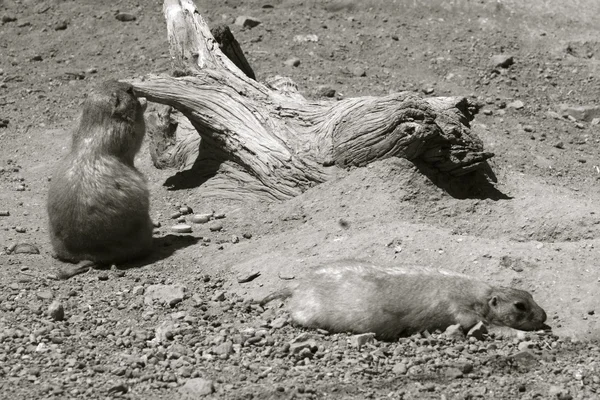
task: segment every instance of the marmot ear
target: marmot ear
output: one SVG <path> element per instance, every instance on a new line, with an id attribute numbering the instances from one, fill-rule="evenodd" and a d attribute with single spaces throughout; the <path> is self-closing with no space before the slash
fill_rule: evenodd
<path id="1" fill-rule="evenodd" d="M 492 307 L 496 307 L 497 306 L 497 302 L 498 302 L 497 296 L 493 296 L 489 301 L 489 305 Z"/>

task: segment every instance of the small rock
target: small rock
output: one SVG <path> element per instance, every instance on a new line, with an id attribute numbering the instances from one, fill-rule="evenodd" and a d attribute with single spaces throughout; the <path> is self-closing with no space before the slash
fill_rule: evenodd
<path id="1" fill-rule="evenodd" d="M 312 349 L 317 347 L 317 345 L 316 341 L 312 339 L 308 339 L 308 340 L 291 343 L 290 342 L 289 352 L 292 354 L 299 354 L 305 349 L 310 351 Z"/>
<path id="2" fill-rule="evenodd" d="M 600 118 L 593 118 L 591 121 L 591 125 L 600 125 Z"/>
<path id="3" fill-rule="evenodd" d="M 434 93 L 434 88 L 430 87 L 424 87 L 423 89 L 422 87 L 422 92 L 427 95 L 429 95 Z"/>
<path id="4" fill-rule="evenodd" d="M 145 294 L 144 303 L 151 306 L 154 302 L 158 302 L 160 304 L 173 306 L 179 302 L 183 301 L 184 295 L 186 289 L 184 286 L 172 285 L 151 285 L 145 290 Z"/>
<path id="5" fill-rule="evenodd" d="M 408 369 L 406 364 L 402 363 L 397 363 L 399 364 L 395 364 L 392 369 L 392 372 L 399 375 L 404 375 L 407 373 Z"/>
<path id="6" fill-rule="evenodd" d="M 213 381 L 202 378 L 194 378 L 187 381 L 178 391 L 186 398 L 195 398 L 201 396 L 206 396 L 212 394 L 215 390 Z"/>
<path id="7" fill-rule="evenodd" d="M 291 58 L 290 58 L 285 61 L 284 64 L 285 65 L 289 67 L 298 67 L 301 63 L 300 59 L 295 57 Z"/>
<path id="8" fill-rule="evenodd" d="M 15 16 L 7 14 L 6 14 L 2 16 L 2 23 L 4 23 L 13 22 L 17 20 L 17 18 Z"/>
<path id="9" fill-rule="evenodd" d="M 6 216 L 10 216 L 10 212 L 7 210 L 0 210 L 0 216 L 4 217 Z"/>
<path id="10" fill-rule="evenodd" d="M 214 219 L 224 219 L 225 217 L 225 213 L 218 213 L 214 214 Z"/>
<path id="11" fill-rule="evenodd" d="M 257 26 L 261 24 L 260 20 L 256 18 L 248 16 L 238 16 L 235 21 L 235 25 L 241 26 L 247 28 L 252 28 Z"/>
<path id="12" fill-rule="evenodd" d="M 56 300 L 52 302 L 48 308 L 48 314 L 52 319 L 56 321 L 60 321 L 64 320 L 64 308 L 60 302 Z"/>
<path id="13" fill-rule="evenodd" d="M 182 206 L 181 208 L 180 206 L 179 212 L 183 215 L 185 215 L 193 213 L 193 210 L 188 206 Z"/>
<path id="14" fill-rule="evenodd" d="M 319 41 L 319 37 L 315 34 L 309 34 L 305 35 L 295 35 L 293 39 L 294 42 L 302 43 L 305 42 L 317 42 Z"/>
<path id="15" fill-rule="evenodd" d="M 569 390 L 559 386 L 554 385 L 549 388 L 548 393 L 548 398 L 550 399 L 565 400 L 570 400 L 573 398 L 568 391 Z"/>
<path id="16" fill-rule="evenodd" d="M 355 67 L 357 68 L 353 69 L 352 74 L 356 77 L 366 77 L 366 71 L 365 69 L 360 67 Z"/>
<path id="17" fill-rule="evenodd" d="M 276 329 L 280 329 L 286 325 L 288 324 L 287 318 L 281 317 L 274 319 L 270 324 L 272 328 Z"/>
<path id="18" fill-rule="evenodd" d="M 322 85 L 317 88 L 317 96 L 322 97 L 326 97 L 331 98 L 335 97 L 336 94 L 336 90 L 326 85 Z"/>
<path id="19" fill-rule="evenodd" d="M 262 274 L 258 271 L 256 271 L 248 274 L 238 276 L 237 280 L 239 284 L 240 283 L 246 283 L 251 281 L 255 279 L 261 275 Z"/>
<path id="20" fill-rule="evenodd" d="M 181 211 L 177 211 L 173 212 L 170 216 L 171 219 L 177 219 L 183 215 L 179 212 Z"/>
<path id="21" fill-rule="evenodd" d="M 21 226 L 17 226 L 15 229 L 16 232 L 19 233 L 26 233 L 26 228 Z"/>
<path id="22" fill-rule="evenodd" d="M 213 352 L 218 355 L 228 355 L 232 353 L 233 353 L 233 343 L 230 341 L 226 341 L 214 348 Z"/>
<path id="23" fill-rule="evenodd" d="M 145 288 L 142 286 L 134 286 L 132 290 L 132 294 L 137 295 L 135 296 L 143 295 L 145 291 Z"/>
<path id="24" fill-rule="evenodd" d="M 174 322 L 169 320 L 163 322 L 155 328 L 155 340 L 161 343 L 168 343 L 173 339 L 175 330 L 176 330 Z"/>
<path id="25" fill-rule="evenodd" d="M 209 230 L 214 232 L 218 231 L 220 231 L 224 228 L 223 227 L 222 223 L 215 221 L 209 225 Z"/>
<path id="26" fill-rule="evenodd" d="M 129 388 L 126 384 L 122 383 L 117 384 L 112 386 L 108 389 L 108 393 L 109 395 L 113 395 L 118 393 L 120 394 L 124 394 L 128 392 Z"/>
<path id="27" fill-rule="evenodd" d="M 534 132 L 534 128 L 533 127 L 529 125 L 525 125 L 524 127 L 523 125 L 523 130 L 526 132 Z"/>
<path id="28" fill-rule="evenodd" d="M 211 300 L 213 301 L 220 302 L 225 300 L 225 293 L 224 291 L 220 291 L 214 294 Z"/>
<path id="29" fill-rule="evenodd" d="M 48 290 L 43 290 L 36 293 L 37 297 L 42 300 L 49 300 L 53 298 L 54 297 L 52 291 Z"/>
<path id="30" fill-rule="evenodd" d="M 368 343 L 371 343 L 375 341 L 375 334 L 373 333 L 363 333 L 365 334 L 360 334 L 351 336 L 350 339 L 350 345 L 355 348 L 359 349 L 363 346 Z"/>
<path id="31" fill-rule="evenodd" d="M 195 215 L 191 217 L 191 222 L 198 224 L 203 224 L 209 222 L 210 218 L 211 218 L 212 214 L 195 214 Z"/>
<path id="32" fill-rule="evenodd" d="M 171 229 L 173 232 L 180 233 L 190 233 L 192 232 L 192 228 L 190 225 L 184 224 L 177 224 L 173 226 L 172 225 Z"/>
<path id="33" fill-rule="evenodd" d="M 558 142 L 553 146 L 559 149 L 564 149 L 564 143 L 561 141 Z"/>
<path id="34" fill-rule="evenodd" d="M 493 114 L 493 110 L 489 109 L 488 110 L 487 108 L 482 111 L 483 114 L 489 116 Z"/>
<path id="35" fill-rule="evenodd" d="M 534 347 L 534 343 L 531 341 L 523 341 L 518 344 L 518 350 L 521 351 L 528 349 L 530 349 Z"/>
<path id="36" fill-rule="evenodd" d="M 68 26 L 68 25 L 67 21 L 60 21 L 54 25 L 54 30 L 58 31 L 62 30 L 66 30 Z"/>
<path id="37" fill-rule="evenodd" d="M 527 350 L 523 350 L 513 355 L 512 358 L 520 365 L 524 367 L 531 367 L 535 366 L 538 362 L 537 356 L 531 352 Z"/>
<path id="38" fill-rule="evenodd" d="M 136 17 L 134 14 L 128 13 L 120 12 L 115 15 L 115 17 L 116 19 L 122 22 L 136 21 Z"/>
<path id="39" fill-rule="evenodd" d="M 524 108 L 524 104 L 521 100 L 517 100 L 507 104 L 507 107 L 519 110 L 520 109 Z"/>
<path id="40" fill-rule="evenodd" d="M 9 254 L 40 254 L 40 252 L 38 248 L 34 245 L 27 243 L 19 243 L 14 245 L 9 248 Z"/>
<path id="41" fill-rule="evenodd" d="M 456 325 L 451 325 L 447 327 L 444 333 L 448 338 L 454 339 L 458 339 L 460 340 L 465 338 L 465 335 L 463 330 L 460 324 L 454 324 Z"/>
<path id="42" fill-rule="evenodd" d="M 445 372 L 445 376 L 450 379 L 454 379 L 461 378 L 464 376 L 463 372 L 459 369 L 458 368 L 450 367 L 451 368 L 447 368 Z"/>
<path id="43" fill-rule="evenodd" d="M 494 68 L 507 68 L 514 64 L 514 58 L 512 55 L 498 54 L 500 55 L 495 55 L 491 57 L 490 62 L 491 66 Z"/>
<path id="44" fill-rule="evenodd" d="M 476 338 L 478 340 L 484 340 L 484 335 L 488 333 L 487 327 L 485 325 L 481 320 L 480 322 L 470 329 L 467 335 L 467 336 Z"/>
<path id="45" fill-rule="evenodd" d="M 237 242 L 238 244 L 240 240 L 238 236 L 236 235 L 232 235 L 231 239 L 231 243 L 236 244 Z"/>
<path id="46" fill-rule="evenodd" d="M 250 233 L 244 233 L 242 236 L 246 239 L 250 239 L 252 238 L 252 234 Z"/>
<path id="47" fill-rule="evenodd" d="M 560 114 L 564 116 L 569 116 L 575 119 L 580 121 L 591 122 L 596 118 L 600 118 L 600 106 L 593 106 L 589 105 L 583 106 L 578 106 L 562 104 L 558 107 L 560 107 Z"/>

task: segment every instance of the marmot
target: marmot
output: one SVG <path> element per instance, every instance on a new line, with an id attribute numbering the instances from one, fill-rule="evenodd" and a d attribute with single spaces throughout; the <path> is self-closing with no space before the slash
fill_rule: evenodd
<path id="1" fill-rule="evenodd" d="M 422 268 L 410 269 L 378 266 L 353 260 L 348 260 L 319 267 L 310 272 L 307 277 L 296 285 L 271 294 L 261 301 L 261 306 L 276 298 L 289 298 L 287 307 L 295 324 L 310 328 L 320 328 L 334 332 L 375 333 L 380 340 L 392 340 L 424 331 L 445 330 L 449 325 L 459 324 L 466 332 L 480 321 L 491 325 L 506 326 L 521 330 L 535 330 L 545 328 L 546 313 L 526 291 L 506 287 L 494 286 L 461 274 Z"/>
<path id="2" fill-rule="evenodd" d="M 134 166 L 134 158 L 141 146 L 145 132 L 144 107 L 135 96 L 131 85 L 115 81 L 106 81 L 90 94 L 84 102 L 79 124 L 73 134 L 70 152 L 58 165 L 50 184 L 47 205 L 50 239 L 57 258 L 64 261 L 81 264 L 61 271 L 59 275 L 64 278 L 86 271 L 94 264 L 105 265 L 124 262 L 148 255 L 152 248 L 152 237 L 153 225 L 149 215 L 149 192 L 145 178 Z"/>

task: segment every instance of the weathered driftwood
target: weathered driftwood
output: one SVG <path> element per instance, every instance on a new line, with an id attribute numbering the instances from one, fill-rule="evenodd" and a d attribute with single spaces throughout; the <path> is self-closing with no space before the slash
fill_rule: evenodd
<path id="1" fill-rule="evenodd" d="M 166 106 L 159 106 L 147 117 L 154 163 L 159 167 L 171 166 L 188 169 L 185 178 L 188 185 L 200 185 L 212 194 L 223 196 L 255 196 L 276 199 L 286 199 L 298 195 L 308 188 L 329 179 L 340 168 L 365 165 L 376 160 L 396 156 L 424 163 L 443 174 L 458 176 L 478 170 L 489 170 L 486 160 L 494 155 L 483 151 L 482 141 L 470 131 L 469 124 L 477 110 L 477 106 L 464 97 L 423 98 L 413 93 L 396 93 L 381 97 L 363 97 L 332 101 L 311 101 L 304 98 L 291 80 L 279 77 L 261 83 L 254 79 L 254 74 L 230 32 L 219 31 L 221 44 L 216 40 L 191 0 L 165 0 L 164 5 L 174 76 L 149 76 L 132 82 L 138 96 Z"/>

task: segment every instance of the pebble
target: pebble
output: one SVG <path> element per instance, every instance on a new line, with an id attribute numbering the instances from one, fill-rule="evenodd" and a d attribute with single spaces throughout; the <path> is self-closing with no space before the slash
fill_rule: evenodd
<path id="1" fill-rule="evenodd" d="M 156 302 L 160 304 L 173 306 L 183 300 L 186 289 L 184 286 L 176 285 L 151 285 L 146 288 L 145 292 L 144 303 L 148 305 L 151 305 Z"/>
<path id="2" fill-rule="evenodd" d="M 463 330 L 460 324 L 454 324 L 456 325 L 451 325 L 447 327 L 444 333 L 445 336 L 451 339 L 456 339 L 461 340 L 465 339 L 465 335 Z"/>
<path id="3" fill-rule="evenodd" d="M 218 355 L 228 355 L 232 353 L 233 353 L 233 342 L 229 341 L 226 341 L 214 348 L 213 352 Z"/>
<path id="4" fill-rule="evenodd" d="M 408 369 L 406 364 L 404 363 L 397 363 L 399 364 L 395 364 L 392 369 L 392 372 L 399 375 L 404 375 L 407 373 Z"/>
<path id="5" fill-rule="evenodd" d="M 241 26 L 247 28 L 252 28 L 257 26 L 261 24 L 260 20 L 256 18 L 248 16 L 238 16 L 235 20 L 234 24 L 238 26 Z"/>
<path id="6" fill-rule="evenodd" d="M 350 346 L 359 349 L 363 346 L 368 343 L 373 343 L 375 340 L 375 334 L 373 333 L 363 333 L 365 334 L 360 334 L 351 336 L 350 339 Z"/>
<path id="7" fill-rule="evenodd" d="M 26 233 L 26 228 L 21 226 L 17 226 L 15 229 L 16 232 L 19 233 Z"/>
<path id="8" fill-rule="evenodd" d="M 487 328 L 484 323 L 480 321 L 480 322 L 470 329 L 467 335 L 468 337 L 472 337 L 476 339 L 481 341 L 484 340 L 485 336 L 488 332 Z"/>
<path id="9" fill-rule="evenodd" d="M 209 222 L 209 221 L 212 216 L 212 214 L 195 214 L 195 215 L 191 217 L 191 222 L 198 224 L 203 224 Z"/>
<path id="10" fill-rule="evenodd" d="M 49 300 L 53 298 L 54 296 L 51 290 L 42 290 L 36 293 L 36 294 L 39 299 L 44 300 Z"/>
<path id="11" fill-rule="evenodd" d="M 239 243 L 240 240 L 238 236 L 236 235 L 232 235 L 231 239 L 231 243 L 235 244 Z"/>
<path id="12" fill-rule="evenodd" d="M 14 244 L 14 248 L 12 248 L 10 252 L 16 254 L 40 254 L 40 252 L 38 248 L 34 245 L 27 243 L 19 243 L 15 245 Z"/>
<path id="13" fill-rule="evenodd" d="M 280 329 L 285 326 L 286 326 L 288 322 L 287 318 L 281 317 L 274 319 L 270 324 L 272 328 L 276 329 Z"/>
<path id="14" fill-rule="evenodd" d="M 66 21 L 60 21 L 54 25 L 54 29 L 55 31 L 66 30 L 68 26 L 68 22 Z"/>
<path id="15" fill-rule="evenodd" d="M 173 225 L 171 228 L 172 231 L 178 233 L 190 233 L 192 232 L 192 228 L 190 225 L 184 224 L 175 224 L 177 225 Z"/>
<path id="16" fill-rule="evenodd" d="M 295 35 L 293 39 L 293 41 L 298 43 L 311 42 L 316 42 L 320 41 L 318 35 L 314 34 L 307 34 L 305 35 Z"/>
<path id="17" fill-rule="evenodd" d="M 238 283 L 246 283 L 251 281 L 255 279 L 261 275 L 260 271 L 255 271 L 247 274 L 241 275 L 237 278 Z"/>
<path id="18" fill-rule="evenodd" d="M 289 67 L 298 67 L 301 63 L 300 59 L 295 57 L 294 57 L 287 59 L 283 64 Z"/>
<path id="19" fill-rule="evenodd" d="M 454 379 L 461 378 L 464 376 L 463 372 L 459 369 L 458 368 L 450 367 L 451 368 L 447 368 L 445 372 L 445 376 L 450 379 Z"/>
<path id="20" fill-rule="evenodd" d="M 246 239 L 250 239 L 252 238 L 252 234 L 250 233 L 243 233 L 242 237 L 243 236 Z"/>
<path id="21" fill-rule="evenodd" d="M 560 114 L 567 117 L 571 117 L 575 119 L 580 121 L 591 122 L 595 118 L 600 118 L 600 106 L 590 105 L 577 106 L 571 105 L 563 104 L 559 106 L 559 110 Z"/>
<path id="22" fill-rule="evenodd" d="M 180 393 L 185 396 L 189 396 L 189 398 L 194 398 L 202 396 L 207 396 L 212 394 L 215 390 L 213 381 L 207 379 L 201 378 L 194 378 L 187 381 L 179 390 Z"/>
<path id="23" fill-rule="evenodd" d="M 52 319 L 56 321 L 60 321 L 64 320 L 65 314 L 63 305 L 58 301 L 56 300 L 52 302 L 48 308 L 48 314 Z"/>
<path id="24" fill-rule="evenodd" d="M 0 210 L 0 216 L 4 217 L 9 216 L 10 216 L 10 212 L 7 210 Z"/>
<path id="25" fill-rule="evenodd" d="M 352 72 L 352 74 L 356 77 L 366 77 L 367 74 L 365 69 L 361 67 L 355 67 Z"/>
<path id="26" fill-rule="evenodd" d="M 216 293 L 215 293 L 211 299 L 213 301 L 220 302 L 225 300 L 225 293 L 224 291 L 220 291 Z"/>
<path id="27" fill-rule="evenodd" d="M 116 14 L 115 17 L 118 21 L 124 22 L 135 21 L 137 18 L 134 14 L 122 12 L 120 12 Z"/>
<path id="28" fill-rule="evenodd" d="M 517 100 L 507 104 L 507 107 L 512 108 L 518 110 L 524 108 L 524 104 L 521 100 Z"/>
<path id="29" fill-rule="evenodd" d="M 331 98 L 335 97 L 336 93 L 335 89 L 329 86 L 325 85 L 319 85 L 317 89 L 317 96 L 320 97 L 326 97 Z"/>
<path id="30" fill-rule="evenodd" d="M 6 14 L 2 16 L 2 23 L 14 22 L 18 19 L 14 16 L 9 14 Z"/>
<path id="31" fill-rule="evenodd" d="M 181 208 L 180 206 L 179 212 L 183 215 L 185 215 L 193 213 L 193 211 L 191 207 L 187 206 L 182 206 Z"/>
<path id="32" fill-rule="evenodd" d="M 512 55 L 502 54 L 491 56 L 490 63 L 493 68 L 507 68 L 514 64 L 514 58 Z"/>
<path id="33" fill-rule="evenodd" d="M 213 232 L 220 231 L 224 228 L 223 227 L 222 223 L 215 221 L 209 225 L 209 230 Z"/>

